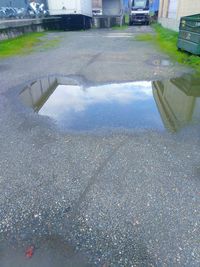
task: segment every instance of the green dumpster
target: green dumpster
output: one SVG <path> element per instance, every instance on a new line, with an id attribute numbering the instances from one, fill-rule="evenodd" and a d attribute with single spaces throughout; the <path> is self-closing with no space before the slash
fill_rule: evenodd
<path id="1" fill-rule="evenodd" d="M 197 15 L 186 16 L 181 18 L 180 22 L 179 31 L 178 41 L 177 45 L 179 49 L 182 49 L 196 55 L 200 55 L 200 14 L 195 14 Z"/>

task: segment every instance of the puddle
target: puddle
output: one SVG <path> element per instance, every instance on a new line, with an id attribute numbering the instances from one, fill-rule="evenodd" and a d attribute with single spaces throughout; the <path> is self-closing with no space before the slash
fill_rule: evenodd
<path id="1" fill-rule="evenodd" d="M 200 119 L 200 78 L 191 75 L 187 75 L 182 77 L 163 81 L 146 82 L 134 82 L 115 84 L 110 84 L 87 87 L 83 87 L 76 82 L 63 77 L 50 77 L 33 82 L 21 91 L 20 97 L 24 104 L 32 108 L 40 115 L 52 118 L 60 128 L 69 131 L 84 131 L 108 129 L 155 129 L 162 130 L 166 129 L 172 132 L 176 132 L 186 125 L 194 123 L 199 123 Z"/>
<path id="2" fill-rule="evenodd" d="M 166 59 L 160 59 L 162 60 L 158 59 L 160 60 L 155 60 L 153 61 L 153 65 L 158 66 L 166 67 L 171 66 L 173 66 L 173 63 L 170 61 Z"/>
<path id="3" fill-rule="evenodd" d="M 167 59 L 156 59 L 152 60 L 147 60 L 146 63 L 151 66 L 164 67 L 169 67 L 174 65 L 175 64 L 171 61 Z"/>

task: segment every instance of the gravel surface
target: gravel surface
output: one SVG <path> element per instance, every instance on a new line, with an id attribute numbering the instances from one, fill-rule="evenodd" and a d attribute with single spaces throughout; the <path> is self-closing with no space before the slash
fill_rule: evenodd
<path id="1" fill-rule="evenodd" d="M 155 60 L 167 59 L 167 56 L 160 53 L 150 44 L 133 40 L 136 34 L 152 31 L 149 27 L 129 27 L 126 31 L 104 30 L 93 30 L 85 32 L 63 32 L 49 33 L 45 38 L 61 38 L 58 47 L 44 51 L 38 47 L 36 51 L 30 55 L 1 60 L 0 65 L 0 194 L 0 267 L 7 267 L 10 259 L 16 264 L 11 267 L 26 266 L 34 266 L 33 262 L 35 257 L 35 266 L 48 266 L 49 254 L 56 245 L 58 257 L 63 263 L 53 266 L 65 266 L 66 262 L 63 253 L 63 242 L 69 245 L 68 261 L 75 262 L 77 255 L 84 255 L 84 261 L 77 261 L 74 266 L 178 266 L 200 266 L 200 234 L 199 229 L 200 213 L 199 168 L 200 156 L 199 143 L 200 145 L 199 127 L 186 128 L 176 134 L 142 129 L 113 131 L 108 134 L 95 132 L 72 134 L 58 131 L 51 119 L 37 115 L 18 101 L 18 94 L 26 81 L 52 74 L 64 74 L 86 84 L 97 84 L 113 82 L 164 79 L 190 71 L 176 64 L 161 66 L 154 64 Z M 25 262 L 17 255 L 30 245 L 38 246 L 32 258 Z M 44 251 L 47 246 L 48 253 Z M 15 248 L 16 253 L 12 253 Z"/>

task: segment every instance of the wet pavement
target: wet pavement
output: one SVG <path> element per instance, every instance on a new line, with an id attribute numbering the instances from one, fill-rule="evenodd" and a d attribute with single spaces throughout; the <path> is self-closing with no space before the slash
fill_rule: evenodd
<path id="1" fill-rule="evenodd" d="M 35 52 L 35 54 L 1 61 L 0 65 L 8 67 L 1 72 L 0 89 L 0 227 L 0 266 L 66 266 L 108 266 L 199 266 L 200 260 L 199 233 L 200 209 L 199 179 L 200 175 L 199 94 L 199 76 L 182 75 L 187 70 L 176 64 L 148 64 L 156 59 L 165 60 L 166 56 L 159 53 L 152 46 L 126 38 L 116 37 L 114 31 L 90 31 L 86 33 L 49 33 L 62 36 L 63 40 L 59 47 L 47 52 Z M 127 31 L 128 35 L 148 31 L 149 27 L 130 27 Z M 60 111 L 56 105 L 59 100 L 64 116 L 57 116 Z M 91 41 L 84 47 L 83 37 Z M 34 67 L 40 58 L 41 64 Z M 120 51 L 124 45 L 126 52 Z M 102 38 L 103 34 L 112 37 Z M 97 113 L 93 106 L 98 106 Z M 110 117 L 115 124 L 110 124 Z M 100 45 L 96 46 L 98 40 Z"/>
<path id="2" fill-rule="evenodd" d="M 46 237 L 48 238 L 39 239 L 32 245 L 25 247 L 24 244 L 17 245 L 6 243 L 1 244 L 0 248 L 0 252 L 1 266 L 6 267 L 16 266 L 17 267 L 23 266 L 32 267 L 61 267 L 65 266 L 72 267 L 78 266 L 83 267 L 89 267 L 91 266 L 83 254 L 75 252 L 74 249 L 67 244 L 61 238 L 56 236 Z"/>

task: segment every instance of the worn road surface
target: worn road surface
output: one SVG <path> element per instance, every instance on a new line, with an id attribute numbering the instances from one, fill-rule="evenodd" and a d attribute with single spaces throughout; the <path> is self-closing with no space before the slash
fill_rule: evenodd
<path id="1" fill-rule="evenodd" d="M 0 60 L 0 238 L 0 267 L 39 266 L 99 266 L 104 267 L 145 266 L 200 266 L 200 233 L 199 229 L 200 215 L 200 144 L 199 127 L 185 128 L 174 135 L 165 131 L 139 129 L 130 131 L 111 131 L 105 134 L 92 132 L 84 133 L 59 132 L 50 118 L 39 116 L 30 109 L 24 109 L 18 98 L 18 93 L 25 83 L 36 78 L 53 74 L 63 74 L 86 84 L 93 85 L 115 82 L 138 81 L 149 81 L 179 76 L 189 70 L 177 64 L 157 64 L 168 58 L 149 43 L 135 41 L 135 35 L 145 32 L 152 32 L 151 28 L 145 27 L 130 27 L 125 31 L 107 30 L 93 30 L 85 32 L 63 32 L 49 33 L 45 38 L 59 38 L 60 42 L 57 47 L 45 50 L 38 46 L 35 52 L 29 55 Z M 28 257 L 26 252 L 31 246 L 32 252 Z"/>

